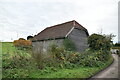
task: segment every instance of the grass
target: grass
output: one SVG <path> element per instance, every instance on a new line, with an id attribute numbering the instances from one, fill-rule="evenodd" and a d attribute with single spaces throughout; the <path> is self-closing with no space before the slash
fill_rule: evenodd
<path id="1" fill-rule="evenodd" d="M 2 56 L 3 60 L 5 60 L 5 62 L 3 61 L 2 65 L 3 64 L 8 64 L 8 67 L 10 63 L 13 62 L 18 61 L 13 59 L 15 57 L 19 59 L 19 56 L 17 55 L 21 55 L 23 58 L 22 60 L 18 60 L 20 62 L 16 62 L 15 66 L 20 65 L 20 67 L 16 67 L 6 68 L 3 69 L 3 75 L 2 73 L 3 78 L 87 78 L 93 75 L 109 65 L 112 62 L 113 58 L 111 58 L 108 62 L 104 63 L 105 64 L 100 66 L 102 67 L 78 67 L 71 69 L 67 69 L 63 68 L 63 69 L 58 68 L 46 67 L 45 69 L 41 70 L 37 68 L 36 64 L 32 58 L 31 54 L 31 50 L 19 50 L 13 46 L 14 45 L 10 42 L 2 42 Z M 25 57 L 25 60 L 23 60 L 24 59 Z M 27 61 L 26 59 L 27 57 Z"/>
<path id="2" fill-rule="evenodd" d="M 9 58 L 13 58 L 12 57 L 19 54 L 20 55 L 26 57 L 31 57 L 31 51 L 25 50 L 19 50 L 14 47 L 12 43 L 13 42 L 2 42 L 2 53 L 3 57 Z"/>
<path id="3" fill-rule="evenodd" d="M 84 78 L 89 77 L 97 71 L 99 70 L 99 68 L 95 68 L 83 67 L 79 67 L 81 68 L 69 69 L 60 69 L 57 71 L 52 73 L 48 73 L 44 75 L 39 74 L 39 70 L 36 74 L 31 74 L 31 77 L 36 78 Z"/>
<path id="4" fill-rule="evenodd" d="M 31 74 L 31 77 L 34 78 L 88 78 L 95 74 L 101 70 L 105 68 L 112 63 L 113 59 L 112 57 L 109 61 L 109 62 L 106 63 L 100 67 L 81 67 L 70 69 L 59 69 L 54 72 L 50 73 L 49 71 L 47 72 L 45 73 L 47 74 L 41 74 L 40 71 L 38 71 L 35 73 Z"/>

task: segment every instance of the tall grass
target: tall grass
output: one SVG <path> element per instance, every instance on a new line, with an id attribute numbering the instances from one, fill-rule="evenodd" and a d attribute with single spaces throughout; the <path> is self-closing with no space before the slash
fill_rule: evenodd
<path id="1" fill-rule="evenodd" d="M 29 70 L 34 69 L 32 68 L 36 68 L 36 64 L 34 60 L 31 55 L 33 53 L 29 50 L 20 50 L 13 46 L 13 43 L 9 42 L 3 42 L 2 45 L 2 77 L 5 78 L 5 77 L 9 78 L 24 77 L 22 78 L 27 77 L 28 73 L 29 75 Z"/>
<path id="2" fill-rule="evenodd" d="M 2 55 L 3 59 L 2 65 L 3 63 L 2 70 L 3 68 L 2 74 L 3 72 L 2 77 L 5 78 L 86 78 L 94 74 L 100 70 L 104 68 L 109 64 L 111 63 L 110 60 L 106 61 L 100 65 L 99 66 L 93 65 L 95 64 L 90 65 L 87 62 L 90 62 L 96 62 L 93 60 L 97 58 L 95 57 L 99 55 L 100 54 L 93 55 L 96 53 L 89 54 L 93 51 L 90 52 L 90 51 L 83 56 L 84 55 L 76 52 L 68 51 L 67 51 L 63 48 L 54 47 L 52 51 L 52 45 L 49 52 L 53 55 L 48 58 L 45 58 L 44 65 L 43 64 L 44 68 L 42 70 L 38 68 L 39 60 L 39 55 L 37 55 L 38 57 L 38 63 L 33 59 L 31 53 L 33 52 L 30 50 L 18 50 L 18 49 L 14 47 L 12 43 L 2 43 L 2 48 L 3 52 Z M 83 64 L 80 64 L 83 59 Z M 85 65 L 83 65 L 85 61 L 87 61 L 85 64 Z M 101 58 L 101 60 L 103 56 L 104 57 L 103 55 Z M 88 65 L 86 65 L 87 63 Z M 51 59 L 52 58 L 54 59 Z"/>

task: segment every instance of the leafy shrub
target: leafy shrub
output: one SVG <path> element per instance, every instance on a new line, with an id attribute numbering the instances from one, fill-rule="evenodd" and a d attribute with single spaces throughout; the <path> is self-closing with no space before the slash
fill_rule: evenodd
<path id="1" fill-rule="evenodd" d="M 89 35 L 88 42 L 90 50 L 91 52 L 92 50 L 92 53 L 90 52 L 92 54 L 88 55 L 87 56 L 87 57 L 82 60 L 84 61 L 80 63 L 87 65 L 92 66 L 92 65 L 99 66 L 106 61 L 107 61 L 111 58 L 110 49 L 112 46 L 112 41 L 111 41 L 114 36 L 115 35 L 109 34 L 111 35 L 104 35 L 96 34 L 92 34 L 90 37 Z"/>
<path id="2" fill-rule="evenodd" d="M 7 69 L 20 68 L 26 68 L 30 65 L 28 64 L 32 64 L 31 63 L 35 65 L 34 63 L 36 62 L 32 59 L 34 58 L 26 57 L 24 56 L 26 55 L 22 56 L 21 54 L 16 54 L 10 58 L 5 58 L 3 57 L 3 61 L 2 59 L 3 63 L 2 66 L 4 70 Z M 27 52 L 26 54 L 28 54 Z M 6 55 L 2 55 L 4 56 Z"/>
<path id="3" fill-rule="evenodd" d="M 20 40 L 14 40 L 13 45 L 16 47 L 27 48 L 31 46 L 31 41 L 26 40 L 22 38 L 18 39 Z"/>
<path id="4" fill-rule="evenodd" d="M 33 37 L 34 36 L 29 36 L 31 35 L 27 36 L 27 40 L 28 40 L 32 41 Z"/>
<path id="5" fill-rule="evenodd" d="M 120 47 L 120 43 L 115 43 L 114 47 L 115 46 L 116 47 Z"/>
<path id="6" fill-rule="evenodd" d="M 93 34 L 90 36 L 89 35 L 88 41 L 89 47 L 93 50 L 106 50 L 104 49 L 109 50 L 110 50 L 110 49 L 112 45 L 112 40 L 111 42 L 112 37 L 115 37 L 111 35 L 106 36 L 108 35 Z"/>
<path id="7" fill-rule="evenodd" d="M 2 70 L 3 78 L 24 78 L 28 77 L 29 71 L 29 70 L 33 70 L 31 69 L 36 68 L 36 63 L 33 58 L 32 59 L 29 53 L 20 53 L 18 50 L 15 54 L 14 52 L 14 55 L 11 56 L 9 53 L 5 54 L 3 54 L 2 63 Z M 26 55 L 27 54 L 29 55 Z"/>
<path id="8" fill-rule="evenodd" d="M 52 67 L 56 67 L 67 68 L 73 68 L 77 66 L 86 66 L 91 67 L 95 66 L 95 67 L 97 66 L 98 67 L 102 65 L 103 65 L 104 62 L 109 60 L 111 56 L 111 55 L 109 51 L 103 51 L 101 50 L 97 51 L 93 51 L 89 50 L 83 53 L 74 52 L 70 51 L 66 51 L 62 46 L 62 48 L 60 47 L 56 47 L 58 46 L 54 44 L 52 45 L 51 45 L 49 50 L 50 54 L 52 54 L 51 58 L 52 56 L 51 60 L 49 60 L 45 63 L 48 63 L 46 64 Z"/>
<path id="9" fill-rule="evenodd" d="M 52 67 L 71 68 L 71 67 L 74 67 L 74 64 L 73 63 L 71 63 L 72 61 L 72 59 L 75 60 L 73 59 L 74 57 L 72 55 L 74 55 L 74 52 L 71 51 L 66 51 L 64 47 L 59 47 L 56 45 L 55 44 L 50 45 L 48 53 L 49 52 L 49 54 L 51 54 L 51 59 L 49 58 L 49 60 L 47 61 L 48 62 L 47 65 L 52 66 Z M 71 61 L 71 62 L 70 61 Z"/>
<path id="10" fill-rule="evenodd" d="M 51 66 L 53 65 L 55 67 L 61 66 L 60 65 L 61 60 L 65 59 L 62 57 L 64 53 L 64 49 L 62 48 L 58 48 L 58 46 L 54 44 L 51 44 L 48 51 L 50 55 L 50 60 L 49 58 L 50 63 L 49 66 Z"/>
<path id="11" fill-rule="evenodd" d="M 23 38 L 19 38 L 19 40 L 26 40 Z"/>
<path id="12" fill-rule="evenodd" d="M 120 58 L 120 49 L 119 50 L 118 49 L 116 53 Z"/>
<path id="13" fill-rule="evenodd" d="M 34 59 L 32 58 L 30 52 L 31 54 L 31 50 L 27 51 L 19 50 L 18 49 L 14 47 L 12 43 L 7 43 L 7 45 L 5 41 L 2 46 L 3 46 L 2 59 L 2 77 L 5 78 L 27 78 L 30 73 L 31 70 L 33 70 L 37 69 L 36 63 Z"/>
<path id="14" fill-rule="evenodd" d="M 63 44 L 66 50 L 69 51 L 76 51 L 76 47 L 73 41 L 67 38 L 65 40 L 64 38 Z"/>
<path id="15" fill-rule="evenodd" d="M 100 50 L 95 52 L 91 51 L 88 51 L 82 54 L 78 54 L 78 56 L 77 54 L 78 58 L 75 58 L 78 60 L 77 64 L 83 66 L 94 67 L 92 66 L 98 67 L 102 65 L 103 62 L 104 64 L 104 62 L 109 60 L 111 57 L 111 56 L 110 52 L 104 52 Z"/>
<path id="16" fill-rule="evenodd" d="M 44 59 L 45 61 L 43 53 L 35 53 L 37 54 L 33 55 L 33 57 L 35 60 L 37 64 L 38 69 L 43 69 L 44 67 Z"/>

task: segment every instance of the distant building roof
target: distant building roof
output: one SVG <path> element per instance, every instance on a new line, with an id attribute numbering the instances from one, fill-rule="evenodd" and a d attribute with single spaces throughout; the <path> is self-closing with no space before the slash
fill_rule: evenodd
<path id="1" fill-rule="evenodd" d="M 74 20 L 60 24 L 49 27 L 46 28 L 35 36 L 34 35 L 33 41 L 45 40 L 52 39 L 62 38 L 67 37 L 67 36 L 73 28 L 75 28 L 80 29 L 85 31 L 87 35 L 89 35 L 87 29 L 85 28 L 77 22 Z"/>

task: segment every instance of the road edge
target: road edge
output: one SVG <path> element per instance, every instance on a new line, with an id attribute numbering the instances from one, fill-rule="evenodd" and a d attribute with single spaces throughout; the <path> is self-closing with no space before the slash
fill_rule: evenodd
<path id="1" fill-rule="evenodd" d="M 115 60 L 114 60 L 114 57 L 112 61 L 113 62 L 101 70 L 95 73 L 96 73 L 89 77 L 88 78 L 86 78 L 86 80 L 90 80 L 95 78 L 92 78 L 94 76 L 105 70 L 106 69 L 114 63 Z M 112 56 L 113 57 L 113 56 Z"/>

